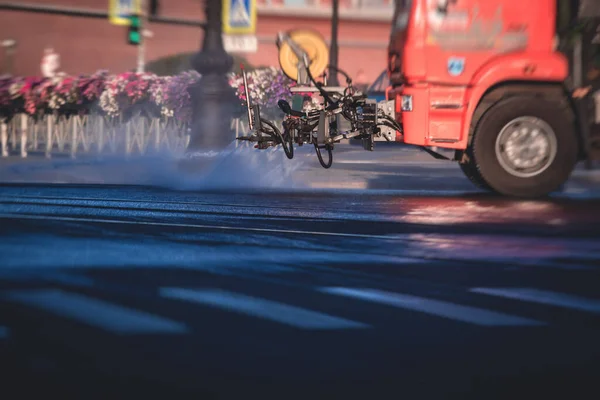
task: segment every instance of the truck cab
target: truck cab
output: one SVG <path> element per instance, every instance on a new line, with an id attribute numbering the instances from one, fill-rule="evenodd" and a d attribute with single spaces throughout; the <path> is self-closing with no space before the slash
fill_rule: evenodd
<path id="1" fill-rule="evenodd" d="M 545 195 L 559 188 L 569 177 L 576 164 L 583 156 L 583 145 L 577 122 L 578 116 L 565 84 L 570 72 L 568 58 L 556 50 L 557 39 L 556 24 L 557 8 L 556 0 L 397 0 L 388 49 L 388 71 L 391 86 L 390 99 L 395 99 L 395 114 L 403 129 L 401 140 L 408 144 L 454 149 L 462 170 L 477 186 L 503 194 L 528 197 Z"/>

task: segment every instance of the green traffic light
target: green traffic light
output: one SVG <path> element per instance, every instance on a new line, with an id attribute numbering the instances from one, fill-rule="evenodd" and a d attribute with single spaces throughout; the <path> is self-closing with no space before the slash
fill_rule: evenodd
<path id="1" fill-rule="evenodd" d="M 139 44 L 140 42 L 140 35 L 139 31 L 133 31 L 129 33 L 129 42 L 133 44 Z"/>
<path id="2" fill-rule="evenodd" d="M 141 31 L 140 33 L 141 25 L 141 21 L 140 16 L 136 15 L 129 15 L 128 40 L 129 44 L 136 45 L 141 45 Z"/>

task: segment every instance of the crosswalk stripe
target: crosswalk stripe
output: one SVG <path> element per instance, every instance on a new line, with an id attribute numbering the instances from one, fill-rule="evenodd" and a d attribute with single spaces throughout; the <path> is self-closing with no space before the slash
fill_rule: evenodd
<path id="1" fill-rule="evenodd" d="M 365 324 L 313 311 L 273 301 L 248 296 L 216 289 L 204 289 L 172 288 L 161 288 L 160 293 L 163 297 L 207 305 L 235 312 L 270 320 L 298 328 L 304 329 L 325 330 L 366 328 L 370 327 Z"/>
<path id="2" fill-rule="evenodd" d="M 344 288 L 345 287 L 326 287 L 318 289 L 320 292 L 354 298 L 391 306 L 425 313 L 463 322 L 484 326 L 529 326 L 546 325 L 543 322 L 488 310 L 420 297 L 410 295 L 386 292 L 372 289 Z"/>
<path id="3" fill-rule="evenodd" d="M 9 337 L 9 329 L 6 327 L 0 325 L 0 339 L 5 339 Z"/>
<path id="4" fill-rule="evenodd" d="M 540 290 L 532 288 L 471 288 L 471 292 L 512 299 L 528 302 L 550 305 L 573 309 L 598 314 L 600 314 L 600 300 L 593 299 L 589 299 L 577 296 L 549 291 Z"/>
<path id="5" fill-rule="evenodd" d="M 68 293 L 54 289 L 50 290 L 28 290 L 7 292 L 4 296 L 9 300 L 41 309 L 114 333 L 127 335 L 144 334 L 180 334 L 188 332 L 187 327 L 181 323 L 148 313 L 123 307 L 110 303 L 76 294 Z"/>

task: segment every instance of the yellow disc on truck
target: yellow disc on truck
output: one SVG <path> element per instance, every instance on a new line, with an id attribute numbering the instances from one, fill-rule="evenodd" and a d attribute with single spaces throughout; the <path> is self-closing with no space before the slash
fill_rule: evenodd
<path id="1" fill-rule="evenodd" d="M 323 37 L 317 31 L 306 29 L 298 29 L 287 32 L 291 40 L 301 47 L 307 53 L 310 63 L 309 71 L 315 79 L 319 76 L 324 73 L 329 61 L 329 50 Z M 279 45 L 279 63 L 282 70 L 287 77 L 293 80 L 298 80 L 298 58 L 291 47 L 286 41 L 282 41 Z"/>

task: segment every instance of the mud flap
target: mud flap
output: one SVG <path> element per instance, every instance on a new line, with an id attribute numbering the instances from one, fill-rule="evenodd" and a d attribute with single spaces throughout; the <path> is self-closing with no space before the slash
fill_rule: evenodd
<path id="1" fill-rule="evenodd" d="M 576 113 L 579 124 L 585 158 L 584 161 L 585 168 L 589 170 L 593 168 L 592 156 L 591 139 L 591 127 L 589 122 L 591 122 L 588 116 L 588 99 L 585 97 L 581 99 L 572 99 Z"/>

